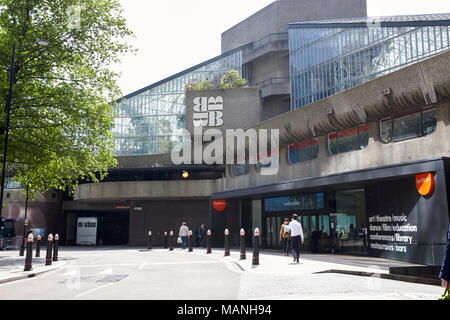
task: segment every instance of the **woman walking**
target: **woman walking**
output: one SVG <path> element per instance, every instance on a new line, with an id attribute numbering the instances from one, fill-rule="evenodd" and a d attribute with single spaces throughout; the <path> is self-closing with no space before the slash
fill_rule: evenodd
<path id="1" fill-rule="evenodd" d="M 281 226 L 280 231 L 280 241 L 282 244 L 282 245 L 284 256 L 288 256 L 288 253 L 290 249 L 290 236 L 289 219 L 287 218 L 285 218 L 284 222 Z"/>

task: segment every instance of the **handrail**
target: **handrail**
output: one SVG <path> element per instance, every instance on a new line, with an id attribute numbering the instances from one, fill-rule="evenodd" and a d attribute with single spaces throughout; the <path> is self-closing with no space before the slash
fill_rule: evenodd
<path id="1" fill-rule="evenodd" d="M 288 40 L 288 34 L 289 33 L 286 32 L 282 33 L 276 33 L 270 34 L 264 37 L 249 44 L 250 45 L 243 50 L 253 50 L 266 44 L 272 41 L 283 41 Z"/>
<path id="2" fill-rule="evenodd" d="M 290 77 L 286 76 L 287 77 L 276 77 L 270 78 L 256 84 L 255 86 L 263 87 L 272 84 L 280 84 L 290 82 Z"/>

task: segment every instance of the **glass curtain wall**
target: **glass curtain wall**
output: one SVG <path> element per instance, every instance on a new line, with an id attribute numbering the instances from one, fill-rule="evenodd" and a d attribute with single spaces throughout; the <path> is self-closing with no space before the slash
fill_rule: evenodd
<path id="1" fill-rule="evenodd" d="M 115 120 L 115 127 L 113 131 L 116 141 L 116 154 L 121 156 L 128 155 L 145 155 L 169 153 L 174 146 L 183 143 L 184 137 L 186 107 L 185 98 L 185 85 L 193 81 L 210 80 L 214 85 L 219 83 L 223 75 L 230 70 L 236 70 L 242 75 L 242 51 L 239 50 L 216 58 L 202 64 L 149 87 L 145 90 L 129 96 L 123 101 L 118 104 L 118 114 Z"/>
<path id="2" fill-rule="evenodd" d="M 431 17 L 426 17 L 427 21 L 417 21 L 421 18 L 415 17 L 413 22 L 390 23 L 386 22 L 368 27 L 367 23 L 348 23 L 348 19 L 344 21 L 334 20 L 331 28 L 326 22 L 292 24 L 289 29 L 291 88 L 292 95 L 291 104 L 291 109 L 296 109 L 324 98 L 382 76 L 432 56 L 450 49 L 450 14 L 437 15 L 433 21 Z M 386 17 L 393 20 L 397 17 Z"/>

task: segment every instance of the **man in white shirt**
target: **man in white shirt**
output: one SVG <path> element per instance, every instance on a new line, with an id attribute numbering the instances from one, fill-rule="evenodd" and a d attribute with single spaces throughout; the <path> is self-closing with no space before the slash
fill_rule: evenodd
<path id="1" fill-rule="evenodd" d="M 299 263 L 300 245 L 301 244 L 299 243 L 304 244 L 304 236 L 301 224 L 298 222 L 298 218 L 297 214 L 294 214 L 290 223 L 289 222 L 289 227 L 291 231 L 291 245 L 295 262 Z"/>
<path id="2" fill-rule="evenodd" d="M 186 227 L 186 222 L 182 222 L 182 226 L 180 227 L 179 236 L 181 237 L 182 241 L 182 248 L 183 250 L 186 249 L 186 243 L 188 235 L 189 230 L 187 226 Z"/>

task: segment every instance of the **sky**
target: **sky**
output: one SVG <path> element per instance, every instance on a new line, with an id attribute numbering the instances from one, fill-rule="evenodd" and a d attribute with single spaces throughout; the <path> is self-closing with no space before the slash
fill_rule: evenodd
<path id="1" fill-rule="evenodd" d="M 126 95 L 221 54 L 221 34 L 228 29 L 274 1 L 274 0 L 176 0 L 119 0 L 124 11 L 123 15 L 127 20 L 127 26 L 135 33 L 135 37 L 126 40 L 139 50 L 134 54 L 130 54 L 122 57 L 122 62 L 111 67 L 121 74 L 118 83 L 124 95 Z M 450 0 L 367 0 L 368 16 L 403 15 L 409 14 L 450 13 Z"/>

